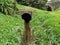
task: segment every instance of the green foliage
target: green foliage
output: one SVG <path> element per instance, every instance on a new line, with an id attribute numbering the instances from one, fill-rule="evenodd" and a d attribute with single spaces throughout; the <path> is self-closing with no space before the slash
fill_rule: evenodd
<path id="1" fill-rule="evenodd" d="M 44 9 L 45 5 L 47 1 L 48 0 L 15 0 L 19 3 L 25 5 L 30 6 L 41 9 Z"/>
<path id="2" fill-rule="evenodd" d="M 18 44 L 22 41 L 20 41 L 21 39 L 22 32 L 23 30 L 23 26 L 22 28 L 23 24 L 22 26 L 22 21 L 19 20 L 21 19 L 17 19 L 17 18 L 6 15 L 5 17 L 5 15 L 0 13 L 0 45 L 20 45 Z"/>
<path id="3" fill-rule="evenodd" d="M 0 12 L 1 12 L 7 15 L 9 14 L 10 15 L 14 14 L 17 8 L 16 9 L 16 4 L 15 0 L 0 0 Z"/>
<path id="4" fill-rule="evenodd" d="M 59 16 L 60 12 L 60 11 L 49 12 L 40 10 L 34 8 L 28 7 L 21 5 L 17 5 L 18 9 L 33 9 L 34 11 L 34 15 L 33 13 L 32 19 L 30 23 L 32 28 L 31 28 L 33 32 L 34 36 L 34 41 L 36 45 L 60 45 L 60 14 Z M 7 15 L 7 16 L 4 15 L 0 13 L 0 45 L 20 45 L 22 34 L 24 30 L 24 27 L 23 24 L 24 26 L 23 21 L 21 18 L 21 17 L 18 16 L 19 18 L 12 17 Z M 12 24 L 12 22 L 13 22 L 13 23 Z"/>

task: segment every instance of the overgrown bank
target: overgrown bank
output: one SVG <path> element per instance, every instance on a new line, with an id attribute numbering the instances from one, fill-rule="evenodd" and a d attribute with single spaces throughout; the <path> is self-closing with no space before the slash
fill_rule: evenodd
<path id="1" fill-rule="evenodd" d="M 31 23 L 31 27 L 34 33 L 33 32 L 34 36 L 34 40 L 36 45 L 60 45 L 59 41 L 60 43 L 60 14 L 59 16 L 60 12 L 60 11 L 50 12 L 45 11 L 33 8 L 24 6 L 22 5 L 17 5 L 17 7 L 19 10 L 22 9 L 26 9 L 24 10 L 29 9 L 33 9 L 34 11 L 34 12 L 30 25 Z M 24 28 L 23 24 L 24 26 L 23 21 L 24 20 L 22 20 L 20 15 L 20 18 L 18 14 L 18 17 L 14 17 L 6 15 L 5 17 L 5 15 L 0 13 L 0 45 L 20 45 L 22 33 L 23 33 L 24 29 L 23 26 Z M 23 7 L 24 7 L 25 8 L 23 8 Z"/>

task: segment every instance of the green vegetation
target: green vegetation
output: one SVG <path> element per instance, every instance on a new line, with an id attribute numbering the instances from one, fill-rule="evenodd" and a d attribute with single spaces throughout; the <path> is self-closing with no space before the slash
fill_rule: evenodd
<path id="1" fill-rule="evenodd" d="M 41 9 L 45 9 L 45 5 L 47 1 L 48 0 L 16 0 L 18 3 L 24 5 L 33 7 Z"/>
<path id="2" fill-rule="evenodd" d="M 15 0 L 11 1 L 13 0 L 0 0 L 0 12 L 1 12 L 7 15 L 9 14 L 10 15 L 15 14 L 17 9 L 16 6 L 16 1 Z"/>
<path id="3" fill-rule="evenodd" d="M 18 19 L 14 17 L 8 16 L 9 15 L 6 16 L 0 13 L 0 45 L 18 45 L 20 41 L 21 35 L 22 35 L 21 31 L 23 31 L 23 26 L 21 25 L 23 25 L 21 21 L 21 19 Z"/>
<path id="4" fill-rule="evenodd" d="M 35 44 L 38 45 L 60 45 L 60 14 L 59 16 L 60 12 L 58 9 L 58 11 L 50 12 L 45 11 L 33 8 L 24 6 L 22 5 L 18 5 L 18 3 L 16 7 L 20 10 L 25 9 L 26 10 L 30 9 L 34 10 L 33 14 L 34 13 L 32 18 L 31 23 L 30 23 L 32 28 L 31 28 L 33 31 Z M 21 20 L 21 16 L 17 15 L 17 17 L 13 17 L 8 15 L 3 15 L 5 14 L 0 13 L 0 45 L 20 45 L 21 39 L 22 33 L 23 35 L 24 28 L 24 24 L 22 18 Z"/>

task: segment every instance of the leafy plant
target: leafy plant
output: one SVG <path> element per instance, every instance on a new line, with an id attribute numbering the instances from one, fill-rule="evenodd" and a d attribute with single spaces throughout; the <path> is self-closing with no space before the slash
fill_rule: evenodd
<path id="1" fill-rule="evenodd" d="M 0 0 L 0 12 L 1 12 L 7 15 L 9 14 L 10 15 L 15 14 L 16 9 L 17 11 L 16 4 L 15 0 Z"/>

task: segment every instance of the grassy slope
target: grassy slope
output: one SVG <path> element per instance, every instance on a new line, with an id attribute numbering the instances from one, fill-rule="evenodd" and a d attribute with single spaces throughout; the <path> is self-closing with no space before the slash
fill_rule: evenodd
<path id="1" fill-rule="evenodd" d="M 59 41 L 60 43 L 59 38 L 60 40 L 60 14 L 59 16 L 60 11 L 50 12 L 45 11 L 33 8 L 20 5 L 17 5 L 17 6 L 20 10 L 22 9 L 26 9 L 30 10 L 28 9 L 34 10 L 34 12 L 30 25 L 31 23 L 32 29 L 34 32 L 35 43 L 38 45 L 41 45 L 39 44 L 44 45 L 49 45 L 50 41 L 54 41 L 52 42 L 60 45 Z M 6 16 L 2 14 L 0 14 L 0 45 L 8 45 L 6 44 L 11 45 L 19 45 L 21 39 L 22 31 L 24 30 L 23 27 L 23 21 L 22 20 L 20 16 L 20 18 L 16 18 L 11 16 L 6 15 L 8 16 Z M 47 42 L 48 42 L 48 43 L 47 44 Z"/>
<path id="2" fill-rule="evenodd" d="M 18 36 L 22 34 L 20 33 L 22 30 L 22 22 L 20 21 L 21 20 L 14 17 L 8 16 L 6 16 L 2 14 L 0 14 L 0 45 L 8 45 L 6 44 L 11 45 L 18 45 L 18 44 L 20 40 L 20 36 Z"/>

